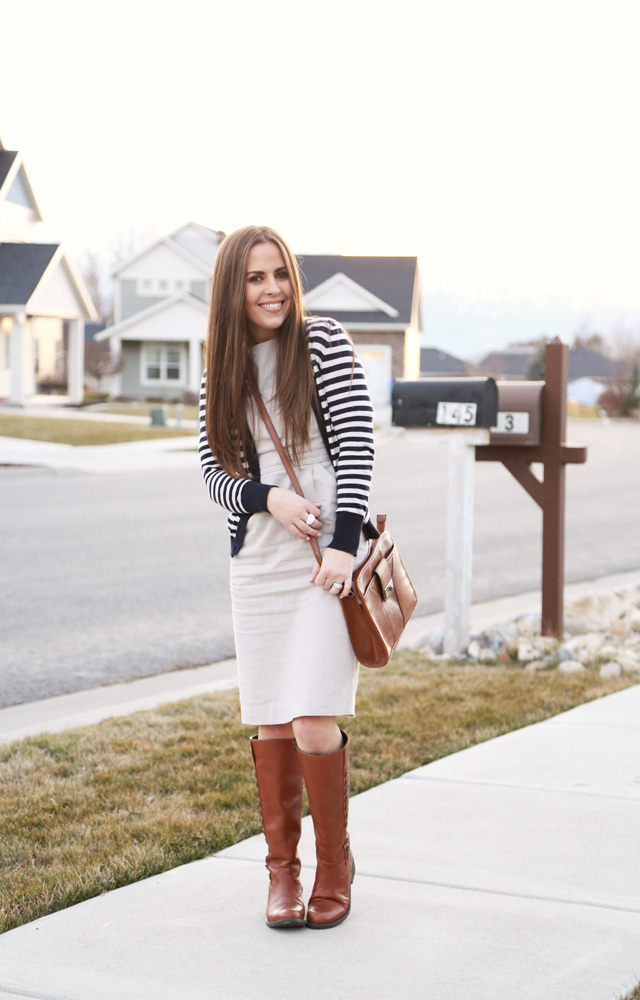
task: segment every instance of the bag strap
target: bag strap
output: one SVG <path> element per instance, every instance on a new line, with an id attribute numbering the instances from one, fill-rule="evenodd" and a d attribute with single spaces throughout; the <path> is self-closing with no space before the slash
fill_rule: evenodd
<path id="1" fill-rule="evenodd" d="M 290 460 L 286 451 L 269 415 L 261 395 L 252 380 L 250 380 L 250 388 L 263 420 L 278 452 L 279 456 L 297 494 L 302 497 L 304 496 Z M 387 514 L 378 514 L 376 520 L 377 531 L 381 534 L 386 530 Z M 318 543 L 315 537 L 310 538 L 313 553 L 318 563 L 323 563 Z"/>
<path id="2" fill-rule="evenodd" d="M 253 381 L 250 381 L 250 388 L 262 418 L 272 439 L 287 473 L 296 492 L 299 496 L 305 497 L 286 451 L 269 415 L 261 395 L 253 383 Z M 315 537 L 310 538 L 313 553 L 318 563 L 322 564 L 322 558 L 318 543 Z"/>

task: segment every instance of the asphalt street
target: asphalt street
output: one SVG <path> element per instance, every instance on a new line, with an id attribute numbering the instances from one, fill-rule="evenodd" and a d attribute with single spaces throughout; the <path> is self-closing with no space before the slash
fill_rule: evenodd
<path id="1" fill-rule="evenodd" d="M 0 707 L 220 659 L 233 654 L 225 513 L 208 501 L 195 452 L 193 469 L 99 475 L 29 468 L 0 467 L 0 608 Z M 640 424 L 585 422 L 570 423 L 569 441 L 589 446 L 588 464 L 568 467 L 566 580 L 574 581 L 639 567 Z M 387 432 L 379 435 L 371 513 L 383 509 L 420 594 L 420 614 L 442 608 L 447 490 L 447 446 Z M 474 601 L 531 590 L 540 586 L 541 515 L 535 504 L 500 464 L 476 464 L 474 560 Z"/>

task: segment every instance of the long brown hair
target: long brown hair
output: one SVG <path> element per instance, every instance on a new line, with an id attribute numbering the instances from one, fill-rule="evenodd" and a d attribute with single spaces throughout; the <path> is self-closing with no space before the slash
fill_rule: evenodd
<path id="1" fill-rule="evenodd" d="M 295 257 L 281 236 L 269 227 L 249 226 L 235 231 L 224 239 L 217 253 L 214 266 L 207 338 L 205 349 L 206 383 L 206 432 L 210 448 L 223 469 L 232 476 L 247 476 L 246 460 L 251 446 L 251 435 L 247 417 L 247 406 L 250 396 L 249 379 L 256 376 L 248 349 L 252 346 L 246 322 L 245 297 L 248 254 L 255 244 L 271 242 L 280 249 L 289 274 L 292 295 L 290 311 L 277 334 L 276 394 L 286 445 L 295 463 L 309 440 L 309 423 L 314 387 L 308 344 L 299 268 Z"/>

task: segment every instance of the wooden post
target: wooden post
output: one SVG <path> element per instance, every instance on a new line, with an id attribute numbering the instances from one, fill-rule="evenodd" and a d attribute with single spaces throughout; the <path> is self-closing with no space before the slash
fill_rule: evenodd
<path id="1" fill-rule="evenodd" d="M 565 484 L 567 463 L 585 463 L 588 450 L 583 446 L 570 446 L 565 443 L 566 429 L 566 398 L 568 375 L 569 348 L 556 337 L 545 345 L 545 385 L 543 406 L 541 443 L 537 445 L 490 445 L 476 450 L 476 459 L 480 461 L 500 461 L 542 509 L 543 516 L 541 633 L 561 639 L 563 634 L 563 612 L 565 525 Z M 531 463 L 543 463 L 543 481 L 538 480 L 531 470 Z"/>
<path id="2" fill-rule="evenodd" d="M 562 460 L 562 449 L 565 443 L 566 423 L 566 392 L 568 373 L 569 348 L 556 337 L 546 345 L 545 360 L 545 382 L 542 447 L 544 455 L 542 568 L 542 607 L 541 634 L 563 638 L 563 603 L 565 543 L 565 489 L 566 467 Z"/>

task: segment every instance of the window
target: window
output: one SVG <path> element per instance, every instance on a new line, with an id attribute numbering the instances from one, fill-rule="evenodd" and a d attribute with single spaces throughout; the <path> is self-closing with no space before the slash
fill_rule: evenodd
<path id="1" fill-rule="evenodd" d="M 183 354 L 180 348 L 176 346 L 147 346 L 144 350 L 143 377 L 142 382 L 177 383 L 182 382 Z"/>
<path id="2" fill-rule="evenodd" d="M 157 278 L 139 278 L 136 282 L 136 295 L 139 297 L 147 297 L 162 298 L 172 294 L 178 294 L 187 290 L 188 284 L 187 279 Z"/>

